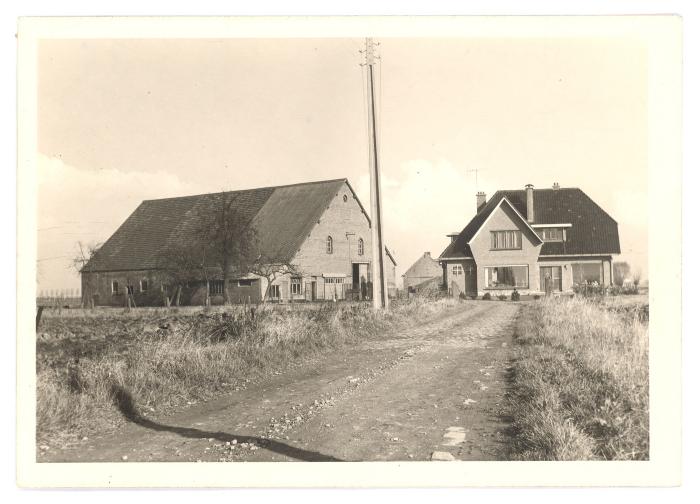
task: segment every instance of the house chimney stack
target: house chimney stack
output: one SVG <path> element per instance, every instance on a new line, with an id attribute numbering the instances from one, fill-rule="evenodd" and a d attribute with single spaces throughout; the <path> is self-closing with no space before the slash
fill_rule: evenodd
<path id="1" fill-rule="evenodd" d="M 479 212 L 481 208 L 485 205 L 486 201 L 486 196 L 485 192 L 479 191 L 476 195 L 476 201 L 477 213 Z"/>
<path id="2" fill-rule="evenodd" d="M 456 239 L 456 238 L 459 234 L 459 232 L 453 232 L 446 235 L 450 238 L 450 243 L 453 243 Z"/>
<path id="3" fill-rule="evenodd" d="M 429 252 L 424 252 L 424 257 L 429 258 L 431 257 L 431 253 L 428 251 Z"/>
<path id="4" fill-rule="evenodd" d="M 534 186 L 531 184 L 527 184 L 525 187 L 526 194 L 527 222 L 530 223 L 534 222 L 535 218 L 534 213 Z"/>
<path id="5" fill-rule="evenodd" d="M 560 186 L 558 182 L 555 182 L 553 185 L 553 190 L 559 190 L 560 188 Z"/>

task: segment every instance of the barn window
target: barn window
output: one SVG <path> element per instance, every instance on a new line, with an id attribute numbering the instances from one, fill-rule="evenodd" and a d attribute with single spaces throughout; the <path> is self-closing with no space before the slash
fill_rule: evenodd
<path id="1" fill-rule="evenodd" d="M 222 280 L 213 280 L 209 282 L 209 294 L 212 295 L 219 295 L 223 294 L 224 290 L 224 281 Z"/>
<path id="2" fill-rule="evenodd" d="M 295 278 L 291 278 L 291 291 L 292 295 L 302 295 L 301 278 L 297 277 Z"/>
<path id="3" fill-rule="evenodd" d="M 453 265 L 452 272 L 452 274 L 458 276 L 458 275 L 462 275 L 462 266 L 460 265 Z"/>
<path id="4" fill-rule="evenodd" d="M 328 254 L 332 254 L 333 252 L 333 238 L 330 236 L 328 236 L 326 240 L 326 251 Z"/>
<path id="5" fill-rule="evenodd" d="M 240 279 L 242 280 L 238 280 L 237 285 L 240 287 L 248 287 L 252 285 L 253 280 L 251 279 Z"/>
<path id="6" fill-rule="evenodd" d="M 346 202 L 347 202 L 347 195 L 343 195 L 343 201 Z"/>
<path id="7" fill-rule="evenodd" d="M 112 295 L 118 295 L 119 293 L 119 284 L 117 281 L 113 281 L 112 284 Z"/>
<path id="8" fill-rule="evenodd" d="M 358 255 L 362 256 L 363 254 L 364 256 L 364 242 L 362 238 L 361 237 L 358 241 Z"/>
<path id="9" fill-rule="evenodd" d="M 148 281 L 147 279 L 144 279 L 140 280 L 140 286 L 139 284 L 140 290 L 140 292 L 144 292 L 148 290 Z"/>

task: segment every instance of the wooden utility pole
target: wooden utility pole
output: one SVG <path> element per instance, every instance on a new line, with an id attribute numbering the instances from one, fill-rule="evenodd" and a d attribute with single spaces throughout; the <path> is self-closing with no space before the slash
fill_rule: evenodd
<path id="1" fill-rule="evenodd" d="M 388 299 L 384 263 L 384 249 L 381 198 L 381 175 L 379 162 L 377 133 L 375 79 L 374 70 L 376 59 L 374 53 L 375 45 L 372 38 L 367 38 L 365 44 L 365 65 L 367 69 L 368 128 L 369 136 L 370 158 L 371 208 L 372 237 L 373 307 L 377 309 L 388 307 Z"/>

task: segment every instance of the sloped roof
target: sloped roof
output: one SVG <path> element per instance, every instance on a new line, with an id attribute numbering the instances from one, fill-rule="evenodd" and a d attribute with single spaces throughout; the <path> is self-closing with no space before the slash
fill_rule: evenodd
<path id="1" fill-rule="evenodd" d="M 201 214 L 216 208 L 222 196 L 220 192 L 200 195 L 143 201 L 87 264 L 82 271 L 108 271 L 154 269 L 158 267 L 158 260 L 161 252 L 173 243 L 191 240 Z M 226 192 L 227 196 L 233 198 L 234 204 L 243 217 L 252 219 L 257 232 L 261 247 L 273 259 L 284 263 L 291 260 L 342 185 L 348 182 L 345 178 L 324 181 Z"/>
<path id="2" fill-rule="evenodd" d="M 421 276 L 425 276 L 426 271 L 429 275 L 433 271 L 436 276 L 442 273 L 442 269 L 437 260 L 434 259 L 426 252 L 407 269 L 403 275 L 404 277 Z"/>
<path id="3" fill-rule="evenodd" d="M 561 188 L 559 189 L 534 189 L 533 197 L 534 203 L 534 221 L 531 225 L 546 224 L 572 224 L 566 231 L 567 237 L 566 242 L 545 242 L 540 251 L 540 256 L 604 254 L 620 254 L 620 249 L 617 222 L 579 188 Z M 526 191 L 522 190 L 500 190 L 493 195 L 460 233 L 453 243 L 448 245 L 439 258 L 444 259 L 455 257 L 472 257 L 468 243 L 500 202 L 505 197 L 522 216 L 527 214 Z"/>

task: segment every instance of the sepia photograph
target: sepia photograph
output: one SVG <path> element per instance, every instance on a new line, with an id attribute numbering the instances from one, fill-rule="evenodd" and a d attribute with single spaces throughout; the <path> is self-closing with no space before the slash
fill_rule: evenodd
<path id="1" fill-rule="evenodd" d="M 652 155 L 659 130 L 656 75 L 671 75 L 666 93 L 675 94 L 677 18 L 660 16 L 644 21 L 637 19 L 496 23 L 418 21 L 398 23 L 362 20 L 260 21 L 253 25 L 234 19 L 199 22 L 154 22 L 129 32 L 127 20 L 28 20 L 19 30 L 20 62 L 30 67 L 20 113 L 20 166 L 26 191 L 26 263 L 36 274 L 23 278 L 33 336 L 18 362 L 30 378 L 21 400 L 33 414 L 23 457 L 43 473 L 70 463 L 84 463 L 92 472 L 104 467 L 189 467 L 268 462 L 278 472 L 305 462 L 392 462 L 436 472 L 468 462 L 655 462 L 652 447 L 665 434 L 650 427 L 650 342 L 667 316 L 655 299 L 663 268 L 680 271 L 680 242 L 666 252 L 669 264 L 659 265 L 650 244 L 662 186 L 652 181 L 664 176 Z M 663 28 L 654 42 L 673 41 L 659 51 L 643 36 L 652 26 Z M 680 167 L 668 164 L 666 190 L 674 190 Z M 675 328 L 666 324 L 669 354 L 675 351 Z M 661 58 L 669 65 L 669 73 L 653 72 Z M 681 221 L 666 220 L 672 236 Z"/>

